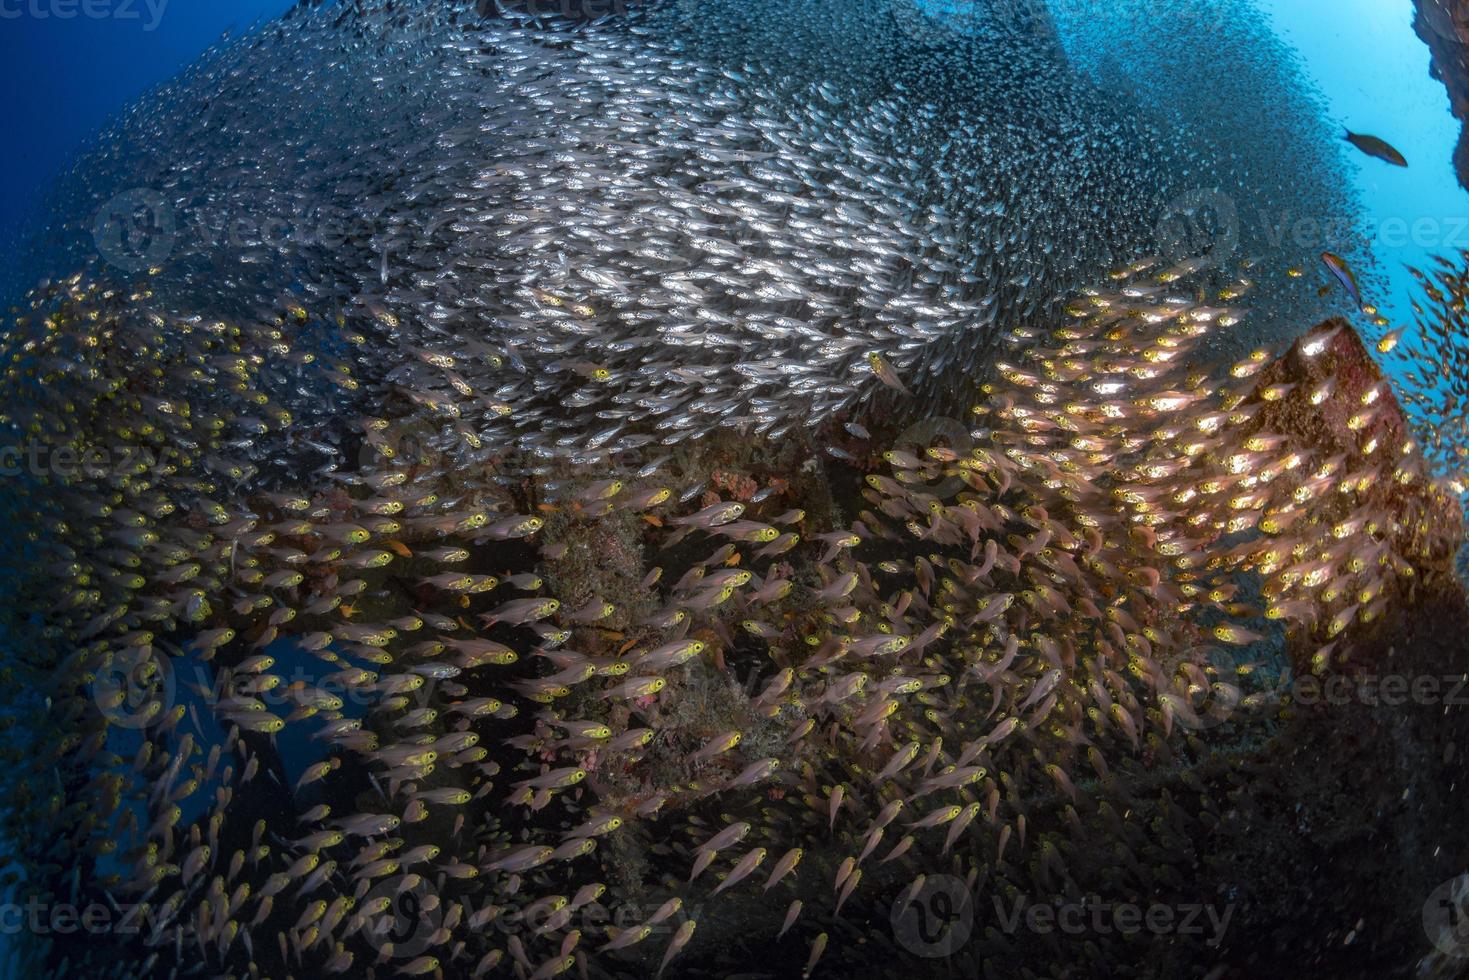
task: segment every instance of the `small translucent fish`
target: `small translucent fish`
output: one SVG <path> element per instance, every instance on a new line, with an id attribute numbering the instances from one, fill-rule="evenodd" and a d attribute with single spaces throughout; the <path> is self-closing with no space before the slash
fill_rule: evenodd
<path id="1" fill-rule="evenodd" d="M 786 933 L 799 917 L 803 907 L 803 902 L 799 899 L 795 899 L 791 903 L 788 909 L 781 928 L 776 937 L 778 939 L 782 937 Z"/>
<path id="2" fill-rule="evenodd" d="M 691 939 L 696 926 L 696 920 L 688 919 L 678 927 L 661 961 L 655 976 L 655 980 L 660 977 L 671 961 L 688 943 Z"/>
<path id="3" fill-rule="evenodd" d="M 608 699 L 628 700 L 647 696 L 658 693 L 666 686 L 667 680 L 661 677 L 637 677 L 616 686 L 602 693 L 601 698 Z"/>
<path id="4" fill-rule="evenodd" d="M 764 847 L 756 847 L 741 858 L 715 889 L 711 892 L 711 896 L 716 895 L 733 886 L 751 874 L 763 861 L 767 852 Z"/>
<path id="5" fill-rule="evenodd" d="M 639 943 L 653 933 L 653 927 L 645 924 L 624 929 L 616 934 L 609 942 L 600 947 L 598 951 L 607 951 L 625 949 Z"/>
<path id="6" fill-rule="evenodd" d="M 691 515 L 671 519 L 672 524 L 706 528 L 713 528 L 736 520 L 745 510 L 745 504 L 732 501 L 726 501 L 713 504 Z"/>
<path id="7" fill-rule="evenodd" d="M 808 975 L 812 972 L 826 950 L 828 941 L 828 933 L 822 931 L 812 943 L 811 951 L 803 972 Z"/>
<path id="8" fill-rule="evenodd" d="M 882 383 L 905 395 L 911 396 L 913 392 L 904 385 L 891 365 L 884 359 L 880 353 L 874 352 L 868 355 L 867 361 L 872 371 Z"/>

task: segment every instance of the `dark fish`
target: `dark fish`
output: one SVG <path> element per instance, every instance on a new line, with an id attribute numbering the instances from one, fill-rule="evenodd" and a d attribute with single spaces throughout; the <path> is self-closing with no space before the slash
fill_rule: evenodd
<path id="1" fill-rule="evenodd" d="M 1404 156 L 1386 141 L 1374 136 L 1354 133 L 1347 129 L 1345 139 L 1365 154 L 1393 165 L 1406 168 L 1408 164 Z"/>

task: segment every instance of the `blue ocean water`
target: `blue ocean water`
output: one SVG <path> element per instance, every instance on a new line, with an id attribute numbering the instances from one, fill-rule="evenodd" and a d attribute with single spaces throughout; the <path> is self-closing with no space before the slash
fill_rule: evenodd
<path id="1" fill-rule="evenodd" d="M 231 0 L 227 3 L 169 0 L 82 5 L 25 2 L 0 7 L 0 89 L 10 94 L 0 102 L 0 131 L 7 147 L 0 157 L 0 252 L 14 257 L 41 218 L 45 189 L 71 158 L 106 122 L 153 87 L 171 77 L 224 35 L 247 30 L 290 9 L 291 0 Z M 32 961 L 11 954 L 14 930 L 0 928 L 0 978 L 20 980 L 32 974 Z M 30 286 L 16 274 L 17 263 L 11 260 L 0 274 L 0 292 L 10 297 Z M 13 887 L 0 892 L 7 903 L 15 893 Z"/>
<path id="2" fill-rule="evenodd" d="M 0 87 L 11 96 L 0 101 L 0 133 L 5 133 L 6 151 L 0 155 L 0 245 L 9 253 L 23 242 L 24 230 L 42 218 L 43 190 L 73 155 L 104 123 L 154 86 L 172 77 L 225 34 L 237 34 L 289 10 L 293 0 L 121 0 L 83 5 L 34 0 L 12 0 L 0 12 Z M 29 286 L 0 271 L 0 284 L 8 291 Z"/>
<path id="3" fill-rule="evenodd" d="M 1346 129 L 1381 136 L 1400 150 L 1411 164 L 1407 169 L 1391 166 L 1347 148 L 1353 176 L 1366 215 L 1361 232 L 1372 244 L 1374 255 L 1389 279 L 1386 294 L 1371 297 L 1396 327 L 1412 322 L 1409 300 L 1415 291 L 1414 281 L 1404 270 L 1409 265 L 1425 269 L 1434 253 L 1452 257 L 1469 246 L 1469 193 L 1459 185 L 1451 161 L 1459 130 L 1442 83 L 1431 76 L 1429 50 L 1413 29 L 1413 4 L 1377 0 L 1271 0 L 1262 6 L 1274 29 L 1298 52 L 1305 71 L 1322 95 L 1330 117 Z M 1302 235 L 1303 245 L 1323 240 Z"/>

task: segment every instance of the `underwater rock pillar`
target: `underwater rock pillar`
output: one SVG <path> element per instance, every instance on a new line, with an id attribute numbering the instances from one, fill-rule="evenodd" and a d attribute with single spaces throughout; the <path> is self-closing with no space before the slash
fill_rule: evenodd
<path id="1" fill-rule="evenodd" d="M 1460 503 L 1429 479 L 1429 467 L 1412 436 L 1410 423 L 1385 376 L 1356 331 L 1345 320 L 1334 317 L 1298 339 L 1287 352 L 1260 373 L 1260 386 L 1293 385 L 1281 399 L 1272 402 L 1256 419 L 1263 428 L 1292 436 L 1298 444 L 1316 451 L 1323 460 L 1340 459 L 1342 474 L 1371 471 L 1376 474 L 1363 498 L 1377 504 L 1384 527 L 1393 538 L 1396 552 L 1410 558 L 1418 578 L 1441 573 L 1452 576 L 1458 546 L 1465 532 Z M 1331 393 L 1317 406 L 1312 398 L 1331 379 Z"/>
<path id="2" fill-rule="evenodd" d="M 1453 115 L 1463 123 L 1469 123 L 1469 3 L 1464 0 L 1416 0 L 1415 30 L 1431 51 L 1431 74 L 1443 82 L 1447 90 Z M 1469 190 L 1469 131 L 1462 130 L 1454 155 L 1454 166 L 1460 185 Z"/>

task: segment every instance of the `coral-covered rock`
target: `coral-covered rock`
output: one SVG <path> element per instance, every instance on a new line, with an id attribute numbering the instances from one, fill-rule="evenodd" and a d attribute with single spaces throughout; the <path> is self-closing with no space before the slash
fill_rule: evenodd
<path id="1" fill-rule="evenodd" d="M 1334 318 L 1301 337 L 1261 374 L 1261 385 L 1290 385 L 1294 387 L 1256 416 L 1260 427 L 1291 436 L 1329 459 L 1341 457 L 1341 472 L 1348 475 L 1384 457 L 1396 460 L 1394 479 L 1373 481 L 1362 496 L 1381 505 L 1383 524 L 1391 528 L 1396 552 L 1409 557 L 1420 573 L 1450 571 L 1464 531 L 1464 516 L 1458 501 L 1433 479 L 1391 385 L 1356 331 L 1346 321 Z M 1329 381 L 1331 393 L 1313 404 L 1313 396 Z"/>
<path id="2" fill-rule="evenodd" d="M 1453 114 L 1462 122 L 1469 122 L 1469 4 L 1462 0 L 1416 0 L 1415 30 L 1429 47 L 1432 55 L 1431 74 L 1442 81 L 1447 89 Z M 1454 153 L 1454 165 L 1460 184 L 1469 189 L 1469 131 L 1462 131 Z"/>

